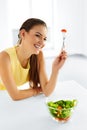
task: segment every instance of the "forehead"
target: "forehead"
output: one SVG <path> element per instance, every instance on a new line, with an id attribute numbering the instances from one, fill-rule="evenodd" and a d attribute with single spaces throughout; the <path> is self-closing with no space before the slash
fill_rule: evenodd
<path id="1" fill-rule="evenodd" d="M 45 37 L 47 36 L 47 28 L 45 26 L 41 25 L 37 25 L 33 27 L 29 32 L 31 33 L 35 33 L 39 32 L 40 33 Z"/>

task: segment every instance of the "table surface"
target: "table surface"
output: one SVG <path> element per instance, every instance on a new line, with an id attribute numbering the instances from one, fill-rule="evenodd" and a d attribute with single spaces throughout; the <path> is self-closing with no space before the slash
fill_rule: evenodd
<path id="1" fill-rule="evenodd" d="M 86 102 L 87 96 L 87 90 L 76 82 L 74 81 L 64 81 L 62 82 L 58 82 L 54 91 L 52 95 L 50 96 L 57 95 L 58 95 L 58 98 L 63 99 L 77 99 L 78 101 L 77 107 L 76 108 L 72 116 L 71 120 L 70 120 L 66 123 L 61 123 L 63 124 L 54 121 L 50 116 L 49 114 L 45 103 L 47 98 L 42 94 L 35 97 L 33 97 L 19 101 L 13 101 L 9 96 L 7 92 L 8 91 L 0 91 L 0 130 L 39 130 L 66 130 L 87 130 L 87 111 L 86 113 L 87 105 L 87 100 Z"/>

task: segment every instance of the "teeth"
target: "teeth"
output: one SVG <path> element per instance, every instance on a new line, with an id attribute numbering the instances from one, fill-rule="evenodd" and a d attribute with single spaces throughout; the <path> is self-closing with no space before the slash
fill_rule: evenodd
<path id="1" fill-rule="evenodd" d="M 40 46 L 38 45 L 34 45 L 36 49 L 37 48 L 40 49 Z"/>

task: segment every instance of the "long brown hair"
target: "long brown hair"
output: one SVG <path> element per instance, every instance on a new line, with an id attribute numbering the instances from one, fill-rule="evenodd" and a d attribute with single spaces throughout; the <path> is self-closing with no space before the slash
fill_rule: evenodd
<path id="1" fill-rule="evenodd" d="M 38 85 L 39 84 L 40 84 L 39 76 L 38 63 L 38 59 L 37 55 L 33 54 L 33 56 L 32 54 L 29 61 L 30 63 L 29 77 L 30 84 L 31 83 L 33 83 L 33 86 L 31 85 L 33 87 L 37 87 Z M 45 22 L 43 20 L 35 18 L 29 18 L 31 19 L 27 19 L 22 25 L 19 31 L 23 29 L 25 29 L 27 33 L 28 32 L 35 26 L 38 25 L 42 25 L 46 27 L 47 29 L 47 26 Z"/>

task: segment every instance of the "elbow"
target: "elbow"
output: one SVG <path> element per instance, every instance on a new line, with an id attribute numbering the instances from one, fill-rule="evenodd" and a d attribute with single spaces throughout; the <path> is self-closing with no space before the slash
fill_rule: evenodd
<path id="1" fill-rule="evenodd" d="M 52 94 L 45 94 L 46 97 L 48 97 Z"/>
<path id="2" fill-rule="evenodd" d="M 16 93 L 17 94 L 10 95 L 11 99 L 14 101 L 16 101 L 21 100 L 18 94 Z"/>
<path id="3" fill-rule="evenodd" d="M 16 97 L 11 97 L 13 101 L 19 101 L 20 99 Z"/>
<path id="4" fill-rule="evenodd" d="M 45 86 L 42 90 L 44 95 L 47 97 L 51 95 L 53 91 L 46 87 Z"/>
<path id="5" fill-rule="evenodd" d="M 46 97 L 48 97 L 52 94 L 50 93 L 45 91 L 43 92 Z"/>
<path id="6" fill-rule="evenodd" d="M 21 100 L 16 96 L 11 96 L 11 97 L 13 101 L 16 101 Z"/>

